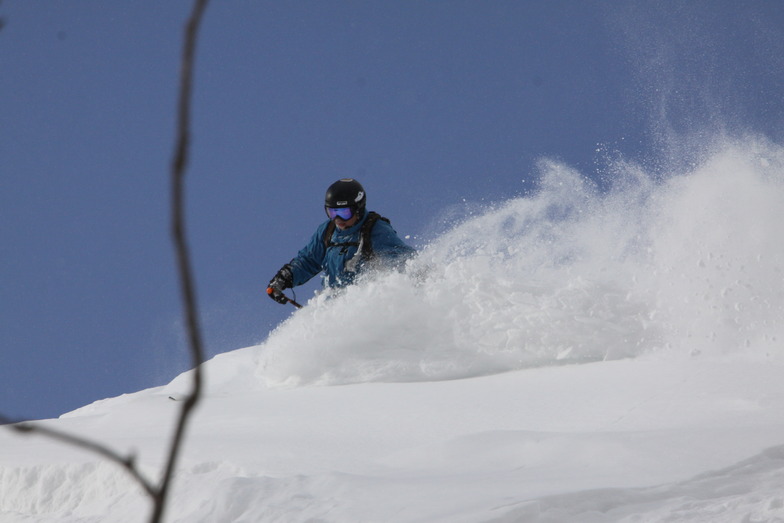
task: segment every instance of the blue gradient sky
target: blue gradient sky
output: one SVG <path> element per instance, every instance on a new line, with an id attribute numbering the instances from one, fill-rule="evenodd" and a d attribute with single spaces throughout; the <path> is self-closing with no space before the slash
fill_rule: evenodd
<path id="1" fill-rule="evenodd" d="M 780 143 L 784 135 L 784 4 L 778 1 L 622 2 L 570 1 L 213 2 L 206 11 L 197 53 L 192 152 L 187 179 L 188 228 L 209 356 L 260 342 L 291 310 L 274 303 L 263 294 L 268 279 L 304 244 L 324 217 L 321 204 L 325 188 L 338 177 L 357 177 L 366 187 L 370 207 L 389 217 L 401 236 L 420 247 L 464 213 L 536 189 L 538 158 L 557 158 L 604 184 L 608 161 L 620 155 L 666 174 L 695 159 L 714 137 L 759 132 Z M 0 413 L 19 418 L 53 417 L 93 401 L 166 383 L 188 366 L 169 228 L 169 165 L 174 142 L 174 120 L 182 30 L 192 2 L 179 0 L 126 2 L 5 0 L 0 7 L 5 24 L 0 33 L 0 351 Z M 304 301 L 315 286 L 298 292 Z"/>

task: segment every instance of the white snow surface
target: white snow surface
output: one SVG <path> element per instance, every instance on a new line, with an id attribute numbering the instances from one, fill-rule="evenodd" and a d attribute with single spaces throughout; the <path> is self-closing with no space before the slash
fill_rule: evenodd
<path id="1" fill-rule="evenodd" d="M 259 345 L 221 354 L 203 365 L 207 390 L 190 426 L 166 515 L 167 522 L 547 522 L 670 521 L 745 522 L 784 521 L 784 166 L 784 148 L 759 138 L 719 147 L 694 169 L 656 180 L 638 166 L 619 162 L 608 170 L 612 188 L 600 191 L 571 167 L 549 161 L 540 163 L 541 189 L 469 217 L 426 247 L 402 272 L 378 274 L 334 297 L 315 296 Z M 92 454 L 45 439 L 0 430 L 0 522 L 146 522 L 152 505 L 126 472 Z M 186 372 L 167 385 L 94 403 L 42 424 L 100 440 L 123 453 L 135 453 L 144 473 L 157 479 L 180 403 L 169 398 L 187 392 L 193 373 Z"/>

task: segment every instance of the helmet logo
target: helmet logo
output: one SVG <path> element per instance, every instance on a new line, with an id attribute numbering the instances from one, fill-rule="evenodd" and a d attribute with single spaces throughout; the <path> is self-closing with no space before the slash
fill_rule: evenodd
<path id="1" fill-rule="evenodd" d="M 348 201 L 339 201 L 335 202 L 337 206 L 346 206 L 348 205 Z"/>
<path id="2" fill-rule="evenodd" d="M 364 192 L 363 191 L 359 191 L 355 199 L 355 202 L 357 202 L 361 201 L 364 196 Z"/>

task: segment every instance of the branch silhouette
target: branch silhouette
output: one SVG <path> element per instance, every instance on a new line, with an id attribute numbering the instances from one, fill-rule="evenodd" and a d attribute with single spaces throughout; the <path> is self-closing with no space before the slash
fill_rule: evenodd
<path id="1" fill-rule="evenodd" d="M 203 345 L 200 330 L 196 302 L 196 295 L 185 231 L 184 202 L 184 181 L 190 145 L 190 113 L 193 77 L 193 65 L 198 31 L 208 0 L 195 0 L 190 16 L 186 22 L 182 56 L 181 60 L 177 134 L 173 160 L 171 166 L 171 230 L 175 251 L 192 362 L 194 369 L 192 387 L 182 404 L 174 433 L 170 442 L 169 451 L 162 478 L 157 486 L 142 475 L 136 464 L 135 454 L 124 456 L 101 443 L 31 422 L 16 423 L 0 414 L 0 424 L 8 424 L 9 428 L 24 434 L 38 434 L 97 454 L 124 467 L 128 472 L 142 487 L 152 500 L 154 506 L 149 523 L 159 523 L 162 519 L 169 490 L 186 432 L 187 423 L 201 396 L 202 382 Z M 3 21 L 0 17 L 0 30 Z"/>
<path id="2" fill-rule="evenodd" d="M 203 344 L 198 319 L 196 294 L 185 230 L 184 201 L 184 180 L 190 146 L 190 112 L 192 92 L 193 66 L 198 29 L 209 0 L 195 0 L 193 11 L 186 25 L 180 76 L 180 87 L 178 107 L 178 135 L 171 172 L 172 186 L 172 231 L 176 254 L 186 322 L 186 328 L 190 344 L 193 368 L 194 366 L 192 389 L 184 401 L 170 448 L 168 461 L 158 493 L 159 503 L 155 503 L 151 522 L 158 522 L 162 518 L 168 491 L 183 441 L 188 420 L 201 396 L 202 380 Z"/>

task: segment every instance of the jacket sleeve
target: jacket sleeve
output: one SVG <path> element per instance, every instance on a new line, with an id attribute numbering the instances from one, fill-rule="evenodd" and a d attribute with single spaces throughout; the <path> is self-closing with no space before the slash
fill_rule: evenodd
<path id="1" fill-rule="evenodd" d="M 308 244 L 300 250 L 296 256 L 289 262 L 292 272 L 294 286 L 302 285 L 318 274 L 323 270 L 323 264 L 326 252 L 326 249 L 323 242 L 323 237 L 326 227 L 329 222 L 324 222 L 316 231 L 311 238 Z"/>
<path id="2" fill-rule="evenodd" d="M 374 254 L 385 262 L 393 266 L 399 266 L 416 253 L 415 249 L 407 244 L 398 236 L 396 232 L 390 224 L 382 220 L 378 220 L 373 228 L 372 235 L 372 245 Z"/>

